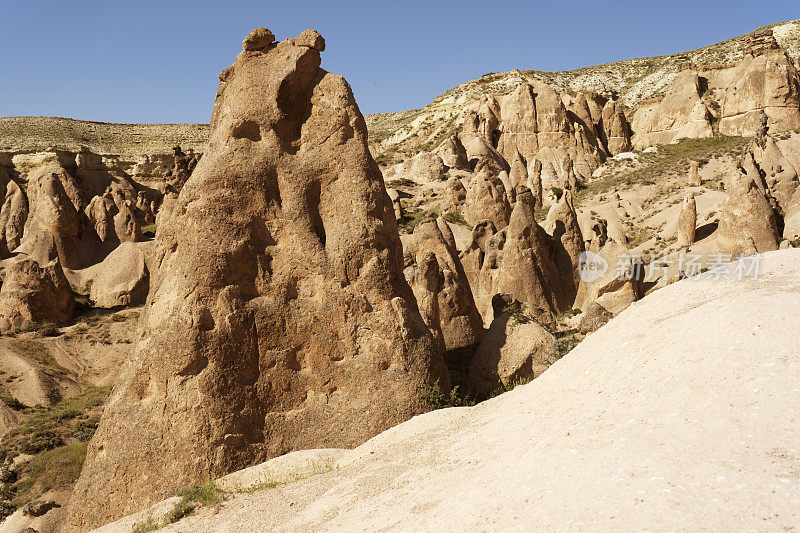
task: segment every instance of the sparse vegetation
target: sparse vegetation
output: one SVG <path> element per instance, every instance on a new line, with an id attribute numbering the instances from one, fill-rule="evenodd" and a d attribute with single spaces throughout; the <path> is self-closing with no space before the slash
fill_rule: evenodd
<path id="1" fill-rule="evenodd" d="M 422 397 L 423 401 L 428 405 L 431 410 L 453 407 L 458 407 L 471 406 L 475 404 L 474 400 L 466 395 L 462 395 L 458 386 L 453 387 L 446 396 L 443 392 L 437 379 L 436 384 L 427 386 L 424 391 Z"/>
<path id="2" fill-rule="evenodd" d="M 503 308 L 503 312 L 509 314 L 514 321 L 519 324 L 524 324 L 530 322 L 533 318 L 525 313 L 526 308 L 525 304 L 517 301 L 513 301 L 505 307 Z"/>
<path id="3" fill-rule="evenodd" d="M 469 225 L 460 212 L 454 211 L 449 211 L 442 216 L 447 222 L 455 224 L 459 224 L 465 226 L 470 227 Z"/>
<path id="4" fill-rule="evenodd" d="M 21 354 L 34 360 L 45 367 L 58 370 L 63 370 L 53 357 L 46 345 L 39 340 L 31 339 L 16 339 L 9 342 L 11 348 Z"/>
<path id="5" fill-rule="evenodd" d="M 110 387 L 103 388 L 87 386 L 81 394 L 65 399 L 51 407 L 22 407 L 18 424 L 0 439 L 0 461 L 23 453 L 34 455 L 19 470 L 17 479 L 11 487 L 9 497 L 14 506 L 18 507 L 39 497 L 47 491 L 71 486 L 78 477 L 85 457 L 87 442 L 96 430 L 100 410 L 110 392 Z"/>

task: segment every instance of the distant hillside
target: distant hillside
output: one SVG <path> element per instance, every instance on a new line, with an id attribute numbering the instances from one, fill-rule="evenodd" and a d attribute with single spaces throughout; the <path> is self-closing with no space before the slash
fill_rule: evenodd
<path id="1" fill-rule="evenodd" d="M 95 153 L 134 157 L 150 153 L 169 153 L 174 145 L 179 145 L 184 149 L 192 148 L 198 151 L 203 151 L 208 140 L 209 128 L 208 124 L 121 124 L 83 121 L 65 118 L 51 117 L 0 117 L 0 152 L 14 152 L 39 151 L 51 148 L 76 152 L 84 147 Z"/>

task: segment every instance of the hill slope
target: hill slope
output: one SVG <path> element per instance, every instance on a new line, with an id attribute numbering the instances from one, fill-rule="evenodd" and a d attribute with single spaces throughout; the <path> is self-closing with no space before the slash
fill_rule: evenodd
<path id="1" fill-rule="evenodd" d="M 619 315 L 529 384 L 471 408 L 449 409 L 422 415 L 385 432 L 352 451 L 337 454 L 338 469 L 289 484 L 235 496 L 216 511 L 205 511 L 171 525 L 167 531 L 438 530 L 579 529 L 606 530 L 787 530 L 800 523 L 800 354 L 797 336 L 800 325 L 800 249 L 765 253 L 758 281 L 714 281 L 721 272 L 734 272 L 736 263 L 659 290 Z M 103 531 L 128 531 L 135 518 L 107 526 Z"/>

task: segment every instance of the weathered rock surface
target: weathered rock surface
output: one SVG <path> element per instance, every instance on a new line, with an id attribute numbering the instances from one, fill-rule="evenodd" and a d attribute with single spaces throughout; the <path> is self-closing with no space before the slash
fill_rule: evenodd
<path id="1" fill-rule="evenodd" d="M 638 150 L 656 144 L 667 144 L 676 139 L 685 138 L 703 138 L 712 136 L 711 115 L 701 98 L 701 88 L 697 71 L 685 70 L 675 78 L 663 99 L 653 104 L 644 103 L 637 109 L 632 122 L 632 127 L 635 133 L 633 144 Z"/>
<path id="2" fill-rule="evenodd" d="M 574 306 L 586 310 L 590 302 L 595 302 L 614 315 L 618 314 L 643 296 L 644 266 L 641 261 L 631 254 L 625 245 L 612 239 L 604 242 L 600 239 L 594 239 L 587 248 L 587 258 L 591 261 L 602 261 L 606 269 L 598 279 L 582 280 L 579 286 Z"/>
<path id="3" fill-rule="evenodd" d="M 442 333 L 445 348 L 450 354 L 466 348 L 475 347 L 483 335 L 481 316 L 478 312 L 468 280 L 456 249 L 445 237 L 435 219 L 428 218 L 415 227 L 412 243 L 409 248 L 420 270 L 420 277 L 425 283 L 415 284 L 413 288 L 418 301 L 432 299 L 430 294 L 435 285 L 436 310 L 435 315 Z M 431 260 L 425 256 L 431 253 L 435 254 L 438 273 L 429 272 Z M 435 274 L 439 282 L 434 284 L 428 280 Z M 471 354 L 457 353 L 458 357 L 462 358 Z"/>
<path id="4" fill-rule="evenodd" d="M 511 211 L 505 187 L 497 175 L 492 174 L 488 169 L 484 169 L 468 184 L 464 209 L 464 217 L 468 224 L 473 226 L 481 220 L 487 219 L 491 221 L 497 229 L 503 229 L 508 223 Z"/>
<path id="5" fill-rule="evenodd" d="M 134 356 L 129 359 L 103 415 L 67 511 L 67 530 L 86 530 L 158 500 L 185 486 L 297 449 L 323 446 L 350 447 L 426 409 L 421 393 L 437 381 L 448 387 L 449 378 L 402 274 L 402 252 L 394 214 L 379 171 L 367 150 L 365 122 L 344 79 L 320 69 L 320 52 L 307 44 L 311 35 L 305 34 L 303 44 L 285 41 L 256 50 L 244 50 L 222 78 L 213 110 L 209 147 L 177 199 L 171 217 L 158 229 L 150 296 L 142 316 L 143 336 Z"/>
<path id="6" fill-rule="evenodd" d="M 550 237 L 535 220 L 533 195 L 525 188 L 518 197 L 507 228 L 493 236 L 488 245 L 480 275 L 478 305 L 484 319 L 484 325 L 494 319 L 492 301 L 495 295 L 505 293 L 524 305 L 525 312 L 543 326 L 552 328 L 555 314 L 568 308 L 569 304 L 564 296 L 563 287 L 556 282 L 560 277 L 555 261 L 555 248 Z"/>
<path id="7" fill-rule="evenodd" d="M 593 301 L 586 305 L 581 315 L 578 327 L 579 332 L 584 335 L 595 331 L 604 325 L 612 319 L 613 315 L 601 305 Z"/>
<path id="8" fill-rule="evenodd" d="M 146 264 L 145 255 L 141 248 L 131 241 L 121 244 L 98 265 L 94 266 L 90 295 L 90 300 L 95 308 L 111 308 L 119 306 L 140 305 L 145 302 L 149 287 L 149 274 Z"/>
<path id="9" fill-rule="evenodd" d="M 677 238 L 678 247 L 687 247 L 694 243 L 695 239 L 697 215 L 696 201 L 692 195 L 684 197 L 678 221 Z"/>
<path id="10" fill-rule="evenodd" d="M 760 115 L 762 111 L 768 116 L 768 125 L 772 131 L 786 131 L 800 128 L 800 76 L 793 62 L 782 49 L 773 49 L 746 56 L 725 78 L 730 84 L 721 103 L 722 107 L 719 128 L 721 134 L 730 135 L 754 134 L 759 129 Z"/>
<path id="11" fill-rule="evenodd" d="M 474 392 L 480 395 L 488 394 L 501 385 L 511 385 L 519 379 L 537 377 L 558 359 L 555 337 L 535 321 L 520 322 L 508 313 L 504 313 L 495 318 L 471 360 L 467 382 Z"/>
<path id="12" fill-rule="evenodd" d="M 724 253 L 733 254 L 743 243 L 747 245 L 751 239 L 757 252 L 769 251 L 778 249 L 778 230 L 774 210 L 755 180 L 749 175 L 743 172 L 738 175 L 732 176 L 727 186 L 728 200 L 723 204 L 720 215 L 719 227 L 715 234 L 718 248 Z"/>
<path id="13" fill-rule="evenodd" d="M 0 292 L 0 332 L 4 334 L 17 332 L 33 324 L 47 322 L 59 324 L 65 322 L 71 318 L 74 305 L 74 298 L 71 288 L 57 259 L 43 265 L 28 256 L 21 256 L 6 263 L 5 276 Z"/>
<path id="14" fill-rule="evenodd" d="M 15 250 L 21 243 L 23 236 L 25 224 L 28 214 L 28 205 L 27 198 L 22 190 L 17 183 L 10 181 L 6 184 L 4 201 L 0 210 L 0 258 L 5 257 L 11 252 Z"/>

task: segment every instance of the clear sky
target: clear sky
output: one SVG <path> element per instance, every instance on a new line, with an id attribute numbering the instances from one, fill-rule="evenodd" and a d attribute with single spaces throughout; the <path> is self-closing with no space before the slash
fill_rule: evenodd
<path id="1" fill-rule="evenodd" d="M 48 115 L 114 122 L 208 122 L 219 71 L 231 64 L 241 48 L 241 40 L 253 27 L 268 27 L 282 40 L 310 27 L 319 30 L 327 40 L 322 68 L 346 76 L 352 87 L 363 113 L 387 112 L 420 107 L 457 84 L 488 72 L 514 69 L 562 70 L 630 58 L 667 54 L 705 46 L 774 22 L 800 18 L 799 0 L 649 1 L 426 1 L 361 2 L 300 0 L 157 1 L 145 0 L 0 0 L 0 115 Z"/>

